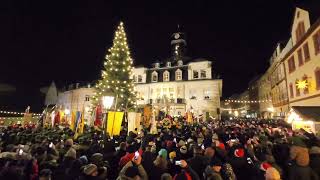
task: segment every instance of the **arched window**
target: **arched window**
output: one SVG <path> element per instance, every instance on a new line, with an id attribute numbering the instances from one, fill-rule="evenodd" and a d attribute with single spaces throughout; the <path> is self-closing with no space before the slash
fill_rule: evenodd
<path id="1" fill-rule="evenodd" d="M 320 90 L 320 67 L 317 67 L 315 71 L 315 75 L 316 85 L 316 89 L 319 90 Z"/>
<path id="2" fill-rule="evenodd" d="M 170 80 L 170 76 L 168 71 L 165 71 L 163 74 L 163 81 L 169 81 Z"/>
<path id="3" fill-rule="evenodd" d="M 158 74 L 155 70 L 153 73 L 152 71 L 152 77 L 151 81 L 153 82 L 157 82 L 158 80 Z"/>
<path id="4" fill-rule="evenodd" d="M 138 82 L 141 83 L 142 81 L 142 75 L 138 75 Z"/>
<path id="5" fill-rule="evenodd" d="M 133 79 L 132 77 L 134 83 L 135 81 L 136 83 L 136 75 L 133 75 Z"/>
<path id="6" fill-rule="evenodd" d="M 177 69 L 175 73 L 175 80 L 177 81 L 182 80 L 182 71 L 179 69 Z"/>
<path id="7" fill-rule="evenodd" d="M 306 75 L 303 76 L 303 81 L 306 81 L 307 86 L 304 88 L 304 94 L 308 94 L 309 93 L 309 89 L 308 85 L 309 87 L 308 76 Z"/>
<path id="8" fill-rule="evenodd" d="M 289 85 L 290 95 L 290 97 L 293 98 L 294 97 L 293 88 L 293 84 L 291 82 Z M 274 100 L 273 99 L 273 101 L 274 101 Z"/>

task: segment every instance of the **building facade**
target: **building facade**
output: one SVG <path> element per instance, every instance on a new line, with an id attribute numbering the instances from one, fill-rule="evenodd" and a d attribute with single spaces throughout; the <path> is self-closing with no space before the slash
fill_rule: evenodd
<path id="1" fill-rule="evenodd" d="M 184 115 L 187 111 L 191 111 L 196 115 L 202 115 L 206 117 L 211 116 L 215 118 L 218 118 L 220 114 L 220 98 L 222 94 L 222 79 L 213 79 L 212 62 L 206 59 L 198 59 L 192 60 L 184 56 L 186 49 L 186 42 L 182 33 L 174 33 L 171 42 L 173 56 L 163 61 L 163 63 L 155 62 L 151 68 L 141 67 L 136 67 L 134 70 L 134 74 L 133 78 L 135 82 L 138 95 L 138 105 L 143 106 L 149 104 L 153 106 L 157 110 L 165 112 L 171 115 Z"/>
<path id="2" fill-rule="evenodd" d="M 90 85 L 78 87 L 80 86 L 76 84 L 75 88 L 71 87 L 72 85 L 65 91 L 59 92 L 58 95 L 57 107 L 65 111 L 67 117 L 70 116 L 71 118 L 71 112 L 79 111 L 83 112 L 84 110 L 85 114 L 85 119 L 90 119 L 90 113 L 88 112 L 92 107 L 92 102 L 91 97 L 94 95 L 95 89 L 90 86 Z"/>
<path id="3" fill-rule="evenodd" d="M 320 17 L 320 10 L 319 12 L 320 3 L 316 2 L 315 4 L 310 4 L 307 6 L 296 7 L 293 18 L 293 22 L 291 27 L 290 38 L 284 43 L 278 43 L 270 59 L 270 65 L 266 72 L 257 80 L 258 90 L 259 115 L 263 118 L 286 118 L 292 106 L 320 106 Z M 250 112 L 257 108 L 250 106 Z M 250 99 L 251 103 L 255 101 L 251 97 Z M 233 102 L 239 101 L 239 99 L 234 99 Z M 249 83 L 249 90 L 251 89 Z"/>
<path id="4" fill-rule="evenodd" d="M 285 71 L 287 79 L 287 85 L 289 93 L 289 100 L 290 106 L 320 106 L 320 17 L 314 22 L 311 21 L 314 20 L 310 17 L 309 12 L 301 8 L 297 8 L 294 15 L 294 19 L 291 32 L 292 42 L 293 46 L 283 59 L 285 67 Z"/>
<path id="5" fill-rule="evenodd" d="M 273 105 L 271 99 L 272 99 L 271 90 L 271 81 L 269 69 L 268 69 L 266 73 L 260 77 L 260 78 L 257 83 L 258 83 L 258 99 L 260 103 L 259 104 L 259 117 L 266 119 L 274 117 L 273 116 L 274 110 Z"/>

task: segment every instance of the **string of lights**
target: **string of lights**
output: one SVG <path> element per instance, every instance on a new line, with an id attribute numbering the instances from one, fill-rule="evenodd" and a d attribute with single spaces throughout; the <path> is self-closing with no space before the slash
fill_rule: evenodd
<path id="1" fill-rule="evenodd" d="M 234 111 L 241 110 L 246 108 L 248 108 L 244 106 L 244 107 L 237 108 L 231 109 L 233 108 L 221 108 L 222 111 Z"/>
<path id="2" fill-rule="evenodd" d="M 252 103 L 265 103 L 272 102 L 272 100 L 249 100 L 251 101 L 247 100 L 249 101 L 243 100 L 237 100 L 227 99 L 229 100 L 225 100 L 225 102 L 229 102 L 240 103 L 249 103 L 247 104 Z"/>
<path id="3" fill-rule="evenodd" d="M 23 117 L 0 117 L 0 120 L 22 120 L 25 118 Z M 35 116 L 32 118 L 40 118 L 40 116 Z"/>
<path id="4" fill-rule="evenodd" d="M 26 113 L 22 112 L 18 112 L 6 111 L 1 111 L 0 109 L 0 114 L 10 114 L 19 115 L 23 115 Z M 41 116 L 40 112 L 39 114 L 35 113 L 34 113 L 30 113 L 34 116 Z"/>

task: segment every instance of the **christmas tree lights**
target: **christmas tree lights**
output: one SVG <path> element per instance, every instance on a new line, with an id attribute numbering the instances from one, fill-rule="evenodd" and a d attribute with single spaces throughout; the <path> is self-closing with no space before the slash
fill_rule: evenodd
<path id="1" fill-rule="evenodd" d="M 127 110 L 135 107 L 136 94 L 132 77 L 133 73 L 133 69 L 132 65 L 134 60 L 131 58 L 126 36 L 124 29 L 123 23 L 121 21 L 116 30 L 115 35 L 113 42 L 113 46 L 109 49 L 107 55 L 105 56 L 104 69 L 101 74 L 102 78 L 103 79 L 99 80 L 95 87 L 96 88 L 96 92 L 93 98 L 95 105 L 100 104 L 101 100 L 104 95 L 112 93 L 116 99 L 114 108 L 118 110 Z"/>

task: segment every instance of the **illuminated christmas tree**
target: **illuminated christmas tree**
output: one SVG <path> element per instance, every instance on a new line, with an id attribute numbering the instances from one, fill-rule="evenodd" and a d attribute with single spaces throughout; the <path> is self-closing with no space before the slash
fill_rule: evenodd
<path id="1" fill-rule="evenodd" d="M 115 99 L 115 104 L 116 110 L 122 110 L 120 111 L 131 109 L 135 107 L 136 97 L 135 87 L 132 79 L 133 73 L 133 61 L 130 56 L 130 52 L 128 47 L 126 35 L 122 21 L 120 24 L 115 32 L 115 34 L 113 42 L 113 46 L 109 49 L 105 58 L 104 66 L 104 70 L 102 72 L 102 79 L 98 81 L 95 87 L 96 91 L 93 101 L 94 100 L 94 105 L 101 104 L 101 100 L 103 96 L 112 94 Z"/>

